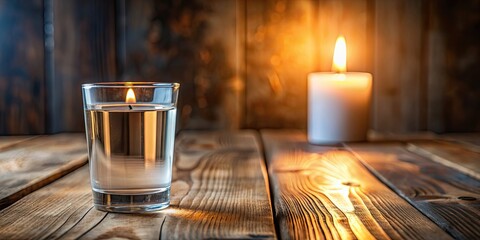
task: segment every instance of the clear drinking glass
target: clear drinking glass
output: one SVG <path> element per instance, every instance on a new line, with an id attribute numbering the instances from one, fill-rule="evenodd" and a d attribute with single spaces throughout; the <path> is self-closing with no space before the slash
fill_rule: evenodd
<path id="1" fill-rule="evenodd" d="M 169 206 L 170 198 L 170 190 L 174 152 L 176 113 L 177 98 L 180 84 L 176 83 L 130 82 L 110 82 L 104 83 L 83 84 L 82 88 L 91 182 L 95 207 L 100 210 L 116 212 L 146 212 L 159 210 Z"/>

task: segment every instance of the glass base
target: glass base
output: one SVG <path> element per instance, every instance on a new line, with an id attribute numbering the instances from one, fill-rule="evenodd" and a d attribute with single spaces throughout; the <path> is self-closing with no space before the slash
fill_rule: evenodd
<path id="1" fill-rule="evenodd" d="M 93 189 L 93 199 L 94 205 L 98 210 L 110 212 L 129 213 L 138 213 L 153 212 L 161 210 L 168 207 L 170 204 L 170 188 L 165 188 L 165 190 L 163 191 L 150 194 L 111 194 L 98 192 Z"/>

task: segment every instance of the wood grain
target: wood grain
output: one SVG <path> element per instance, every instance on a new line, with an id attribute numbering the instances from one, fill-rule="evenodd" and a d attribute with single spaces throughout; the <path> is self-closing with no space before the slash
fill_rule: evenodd
<path id="1" fill-rule="evenodd" d="M 475 148 L 471 148 L 463 145 L 445 141 L 416 141 L 414 142 L 410 142 L 407 146 L 408 150 L 424 157 L 455 169 L 475 178 L 480 179 L 480 150 Z"/>
<path id="2" fill-rule="evenodd" d="M 125 0 L 119 2 L 124 4 L 124 13 L 118 14 L 124 22 L 124 27 L 119 29 L 120 42 L 124 44 L 119 47 L 120 62 L 119 67 L 122 79 L 132 81 L 144 81 L 177 82 L 181 84 L 179 95 L 178 113 L 180 118 L 178 126 L 182 129 L 237 129 L 241 127 L 242 113 L 245 104 L 242 100 L 244 92 L 244 81 L 242 72 L 244 63 L 243 54 L 243 29 L 241 29 L 244 14 L 240 11 L 244 8 L 244 1 L 201 0 L 181 1 L 172 0 L 156 1 L 143 1 Z"/>
<path id="3" fill-rule="evenodd" d="M 0 152 L 0 209 L 2 209 L 28 194 L 50 183 L 83 165 L 87 162 L 87 157 L 85 139 L 84 134 L 59 134 L 61 135 L 43 136 L 34 138 L 14 144 L 7 148 L 3 148 Z"/>
<path id="4" fill-rule="evenodd" d="M 246 28 L 245 36 L 246 40 L 245 51 L 246 68 L 245 103 L 246 107 L 245 118 L 245 127 L 250 128 L 305 128 L 307 112 L 307 88 L 306 84 L 307 74 L 315 69 L 315 57 L 317 53 L 315 48 L 316 18 L 316 1 L 279 1 L 269 0 L 267 1 L 246 1 Z"/>
<path id="5" fill-rule="evenodd" d="M 0 211 L 0 238 L 5 239 L 33 239 L 56 238 L 60 237 L 72 239 L 77 238 L 94 226 L 105 217 L 106 213 L 94 210 L 93 207 L 90 188 L 88 166 L 85 166 L 72 173 L 39 190 L 32 193 L 16 202 L 11 206 Z"/>
<path id="6" fill-rule="evenodd" d="M 88 178 L 88 170 L 86 166 L 27 196 L 0 212 L 0 239 L 46 238 L 87 239 L 104 239 L 117 238 L 140 239 L 210 239 L 214 238 L 229 239 L 244 239 L 253 238 L 267 239 L 276 238 L 266 181 L 266 171 L 260 151 L 257 136 L 252 132 L 225 133 L 203 132 L 184 132 L 178 137 L 176 147 L 176 156 L 172 186 L 171 207 L 159 212 L 150 214 L 123 214 L 105 213 L 93 209 Z"/>
<path id="7" fill-rule="evenodd" d="M 373 114 L 373 128 L 378 131 L 407 132 L 425 129 L 426 109 L 425 89 L 426 82 L 422 75 L 423 37 L 425 14 L 423 10 L 424 1 L 408 0 L 391 0 L 387 1 L 375 1 L 375 34 L 374 63 Z"/>
<path id="8" fill-rule="evenodd" d="M 410 152 L 406 149 L 404 144 L 398 143 L 368 143 L 366 144 L 347 144 L 353 151 L 369 168 L 373 172 L 396 192 L 449 233 L 456 239 L 478 239 L 480 235 L 480 194 L 480 181 L 453 169 Z"/>
<path id="9" fill-rule="evenodd" d="M 45 133 L 45 93 L 44 78 L 43 25 L 43 0 L 34 0 L 29 2 L 5 1 L 0 1 L 0 37 L 0 80 L 0 135 L 31 134 L 41 134 Z"/>
<path id="10" fill-rule="evenodd" d="M 182 196 L 178 194 L 173 203 L 177 209 L 165 221 L 161 238 L 203 238 L 275 238 L 275 233 L 268 189 L 266 170 L 260 150 L 257 136 L 252 132 L 244 131 L 239 133 L 217 133 L 201 132 L 181 135 L 177 142 L 176 150 L 177 156 L 175 180 L 176 186 L 184 186 L 181 191 L 187 191 L 186 195 Z"/>
<path id="11" fill-rule="evenodd" d="M 307 144 L 305 134 L 300 132 L 262 131 L 268 163 L 268 168 L 274 202 L 275 215 L 281 238 L 288 239 L 386 239 L 449 239 L 450 237 L 427 218 L 378 180 L 349 152 L 338 148 L 315 146 Z"/>
<path id="12" fill-rule="evenodd" d="M 38 136 L 1 136 L 0 139 L 0 150 L 10 147 L 14 145 L 30 139 L 37 137 Z"/>
<path id="13" fill-rule="evenodd" d="M 368 135 L 367 138 L 369 142 L 376 141 L 404 141 L 417 140 L 434 139 L 438 138 L 438 135 L 432 132 L 425 131 L 411 132 L 406 133 L 384 132 L 379 132 L 372 130 L 370 130 L 367 135 Z"/>
<path id="14" fill-rule="evenodd" d="M 477 30 L 480 23 L 480 18 L 478 18 L 478 12 L 480 12 L 480 2 L 475 0 L 467 1 L 459 1 L 444 0 L 440 1 L 431 1 L 430 21 L 437 21 L 437 28 L 441 33 L 437 42 L 437 49 L 433 49 L 432 58 L 437 58 L 438 63 L 434 70 L 440 72 L 440 79 L 432 79 L 432 85 L 439 84 L 444 86 L 443 90 L 438 89 L 439 94 L 444 96 L 443 102 L 439 104 L 444 110 L 439 119 L 430 119 L 433 121 L 444 121 L 444 132 L 455 132 L 480 131 L 480 111 L 478 111 L 480 104 L 480 82 L 477 77 L 480 73 L 479 63 L 480 61 L 480 31 Z"/>
<path id="15" fill-rule="evenodd" d="M 47 93 L 48 129 L 50 133 L 84 131 L 84 127 L 81 86 L 84 83 L 101 82 L 118 80 L 116 75 L 115 22 L 115 8 L 114 1 L 96 1 L 92 0 L 80 1 L 72 1 L 52 0 L 53 28 L 54 48 L 51 56 L 54 67 L 51 69 L 53 76 L 49 79 Z"/>
<path id="16" fill-rule="evenodd" d="M 475 149 L 475 151 L 480 152 L 480 132 L 475 132 L 477 133 L 456 133 L 440 135 L 440 138 L 445 139 L 452 141 L 458 142 L 462 144 L 467 146 L 472 149 Z"/>
<path id="17" fill-rule="evenodd" d="M 444 25 L 440 12 L 439 5 L 446 1 L 426 1 L 426 7 L 429 16 L 427 22 L 428 31 L 424 31 L 427 33 L 425 37 L 425 48 L 427 52 L 425 62 L 426 62 L 427 98 L 427 102 L 428 106 L 427 111 L 427 126 L 429 130 L 441 133 L 446 131 L 446 117 L 447 113 L 446 104 L 448 97 L 445 93 L 447 86 L 448 79 L 447 68 L 447 61 L 446 54 L 447 50 L 445 44 L 445 33 L 442 26 Z"/>

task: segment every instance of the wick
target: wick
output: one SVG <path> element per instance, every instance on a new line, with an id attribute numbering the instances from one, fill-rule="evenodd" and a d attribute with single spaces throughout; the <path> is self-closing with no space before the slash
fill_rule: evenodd
<path id="1" fill-rule="evenodd" d="M 130 110 L 132 110 L 133 109 L 131 105 L 128 105 Z"/>

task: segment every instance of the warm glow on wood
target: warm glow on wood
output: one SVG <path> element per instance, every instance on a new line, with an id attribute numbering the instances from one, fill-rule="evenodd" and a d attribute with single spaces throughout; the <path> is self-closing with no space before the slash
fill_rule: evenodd
<path id="1" fill-rule="evenodd" d="M 136 103 L 136 98 L 134 93 L 132 89 L 130 87 L 129 90 L 127 92 L 126 98 L 125 102 L 128 103 Z"/>
<path id="2" fill-rule="evenodd" d="M 346 72 L 346 54 L 347 56 L 346 43 L 345 39 L 343 36 L 339 36 L 337 39 L 335 46 L 333 59 L 332 70 L 334 72 Z"/>

